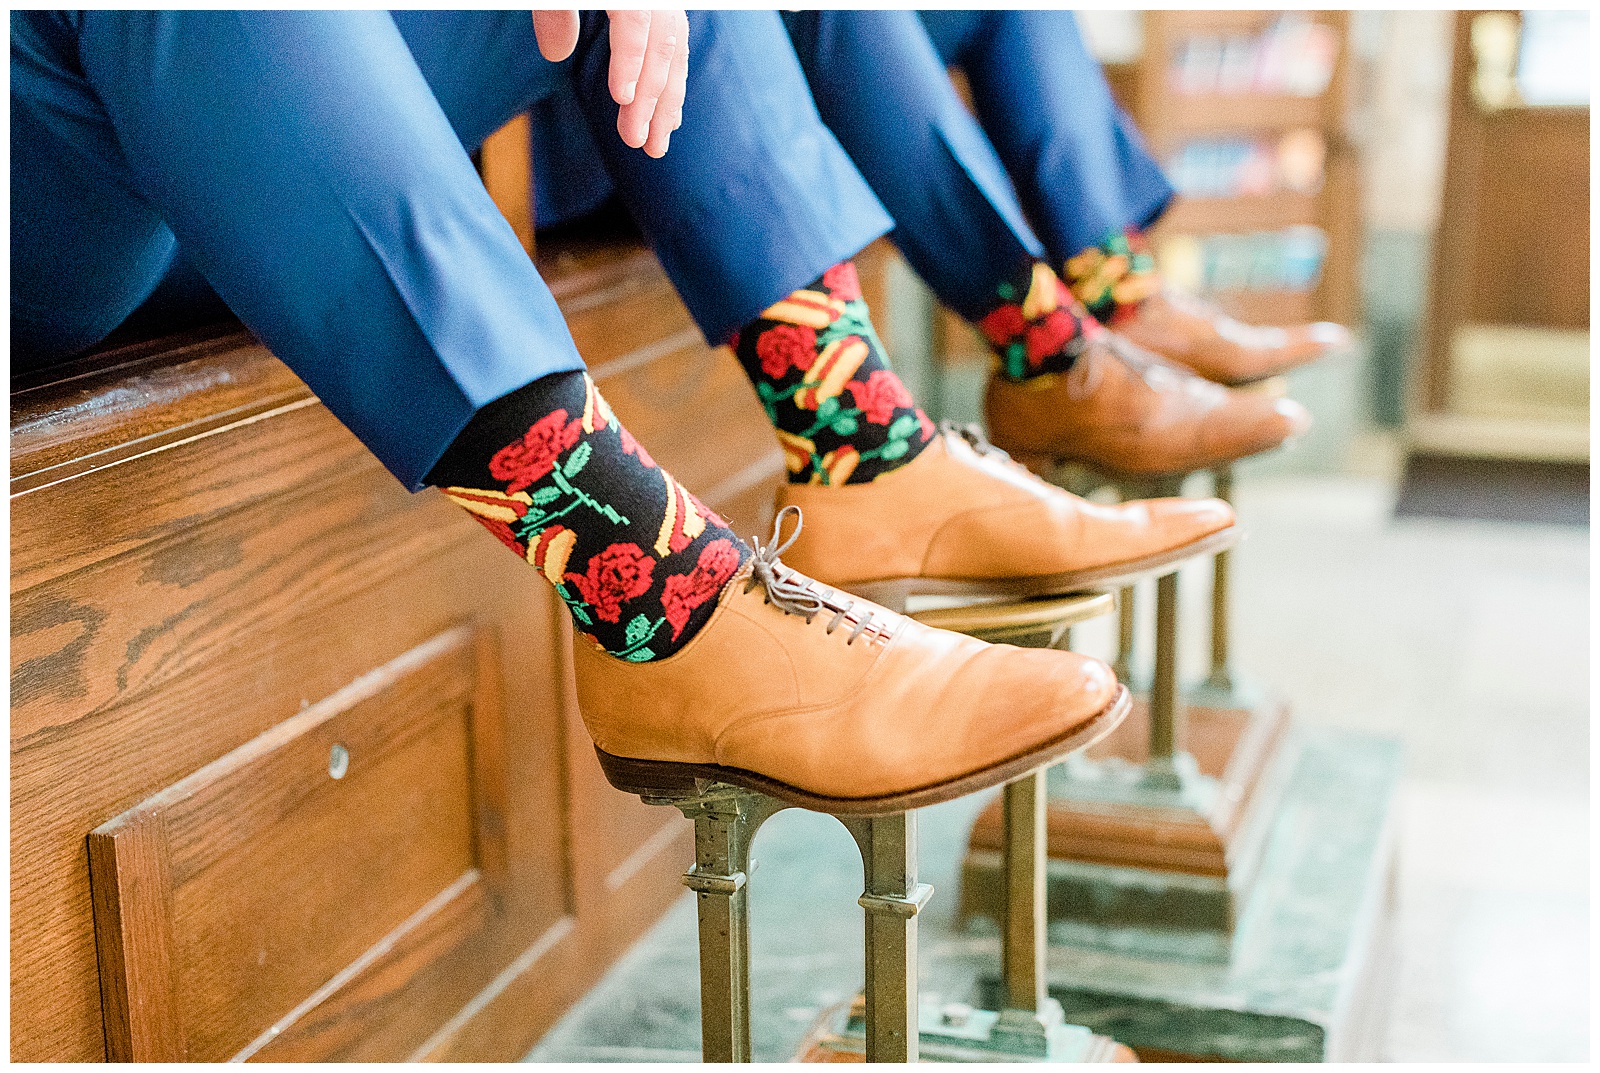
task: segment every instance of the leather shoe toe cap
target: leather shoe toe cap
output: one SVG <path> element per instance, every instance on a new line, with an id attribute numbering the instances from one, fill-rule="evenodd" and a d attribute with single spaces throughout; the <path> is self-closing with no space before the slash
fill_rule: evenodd
<path id="1" fill-rule="evenodd" d="M 1152 501 L 1149 505 L 1152 530 L 1169 538 L 1162 542 L 1168 546 L 1178 546 L 1198 540 L 1227 528 L 1235 523 L 1235 513 L 1230 504 L 1223 500 L 1214 498 L 1194 499 L 1172 498 Z"/>
<path id="2" fill-rule="evenodd" d="M 1342 325 L 1330 322 L 1318 322 L 1308 325 L 1306 335 L 1309 342 L 1326 351 L 1346 348 L 1352 344 L 1352 333 Z"/>
<path id="3" fill-rule="evenodd" d="M 1290 440 L 1304 434 L 1312 425 L 1312 418 L 1309 410 L 1297 401 L 1285 397 L 1273 400 L 1272 413 L 1277 429 L 1281 431 L 1279 440 Z"/>

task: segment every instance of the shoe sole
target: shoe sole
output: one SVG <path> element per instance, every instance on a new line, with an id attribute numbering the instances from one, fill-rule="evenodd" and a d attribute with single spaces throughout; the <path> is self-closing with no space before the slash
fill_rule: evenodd
<path id="1" fill-rule="evenodd" d="M 1269 372 L 1258 374 L 1235 380 L 1228 380 L 1216 379 L 1197 372 L 1195 374 L 1220 385 L 1232 389 L 1247 389 L 1285 375 L 1289 372 L 1301 368 L 1319 359 L 1313 358 L 1308 361 Z"/>
<path id="2" fill-rule="evenodd" d="M 721 765 L 642 760 L 614 756 L 595 746 L 604 775 L 615 789 L 661 803 L 696 796 L 704 790 L 703 782 L 720 782 L 760 793 L 795 807 L 831 815 L 872 816 L 897 814 L 955 799 L 1005 783 L 1099 741 L 1119 725 L 1131 709 L 1131 698 L 1127 687 L 1119 684 L 1117 693 L 1103 710 L 1066 734 L 984 770 L 920 789 L 876 797 L 846 798 L 817 795 L 763 775 Z"/>
<path id="3" fill-rule="evenodd" d="M 902 578 L 840 584 L 832 586 L 890 609 L 903 611 L 910 596 L 949 596 L 1027 598 L 1124 587 L 1145 579 L 1171 573 L 1175 564 L 1233 547 L 1243 536 L 1241 526 L 1234 524 L 1191 543 L 1135 560 L 1081 570 L 1021 578 L 981 579 Z"/>
<path id="4" fill-rule="evenodd" d="M 1267 382 L 1321 361 L 1331 353 L 1330 349 L 1308 358 L 1266 372 L 1254 374 L 1235 380 L 1216 379 L 1185 365 L 1184 368 L 1198 376 L 1231 389 L 1248 389 Z"/>

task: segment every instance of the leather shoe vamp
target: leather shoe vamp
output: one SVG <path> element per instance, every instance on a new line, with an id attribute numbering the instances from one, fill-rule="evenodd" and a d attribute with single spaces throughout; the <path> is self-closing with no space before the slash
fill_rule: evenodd
<path id="1" fill-rule="evenodd" d="M 857 693 L 889 647 L 868 633 L 847 644 L 852 624 L 846 622 L 830 633 L 826 628 L 832 612 L 819 613 L 811 622 L 765 603 L 761 588 L 746 592 L 743 573 L 730 582 L 710 620 L 687 645 L 667 659 L 636 664 L 618 660 L 579 637 L 573 641 L 574 667 L 580 710 L 590 734 L 601 749 L 616 756 L 690 763 L 715 763 L 717 739 L 731 724 L 772 713 L 826 706 Z M 856 601 L 891 631 L 915 624 L 865 601 Z"/>
<path id="2" fill-rule="evenodd" d="M 897 636 L 862 687 L 838 701 L 737 720 L 720 735 L 716 744 L 717 763 L 765 774 L 812 793 L 841 798 L 865 798 L 917 790 L 973 774 L 1073 733 L 1109 705 L 1118 686 L 1108 666 L 1074 653 L 993 645 L 911 623 Z"/>

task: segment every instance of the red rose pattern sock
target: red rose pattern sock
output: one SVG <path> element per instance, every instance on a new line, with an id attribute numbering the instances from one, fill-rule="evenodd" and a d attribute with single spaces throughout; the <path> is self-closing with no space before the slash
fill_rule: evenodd
<path id="1" fill-rule="evenodd" d="M 1084 250 L 1066 262 L 1065 273 L 1074 294 L 1100 322 L 1113 327 L 1142 301 L 1160 289 L 1161 283 L 1154 256 L 1143 233 L 1134 227 L 1119 231 L 1113 231 L 1100 243 Z"/>
<path id="2" fill-rule="evenodd" d="M 749 377 L 783 447 L 790 482 L 832 485 L 868 482 L 913 460 L 932 438 L 936 429 L 889 367 L 883 347 L 871 323 L 854 265 L 847 260 L 829 269 L 819 280 L 787 296 L 740 330 L 729 342 Z"/>
<path id="3" fill-rule="evenodd" d="M 580 632 L 614 656 L 636 662 L 662 659 L 685 646 L 710 617 L 721 591 L 752 553 L 728 526 L 653 460 L 616 418 L 586 372 L 548 375 L 480 409 L 426 478 L 546 577 L 567 605 Z"/>
<path id="4" fill-rule="evenodd" d="M 996 307 L 977 323 L 998 358 L 998 372 L 1003 378 L 1018 382 L 1070 369 L 1085 340 L 1101 330 L 1059 277 L 1044 262 L 1024 262 L 1013 279 L 1000 283 L 995 290 Z"/>

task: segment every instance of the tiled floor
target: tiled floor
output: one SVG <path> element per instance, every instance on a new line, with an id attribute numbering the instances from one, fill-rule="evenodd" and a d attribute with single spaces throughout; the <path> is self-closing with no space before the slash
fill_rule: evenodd
<path id="1" fill-rule="evenodd" d="M 1398 736 L 1408 751 L 1401 819 L 1399 977 L 1385 1052 L 1394 1060 L 1582 1061 L 1589 1055 L 1588 726 L 1588 535 L 1586 530 L 1448 521 L 1391 521 L 1392 484 L 1375 478 L 1291 475 L 1276 465 L 1243 474 L 1238 506 L 1252 534 L 1237 556 L 1238 665 L 1289 698 L 1299 719 Z M 784 1060 L 818 1008 L 851 992 L 860 984 L 859 866 L 846 833 L 828 818 L 788 811 L 772 821 L 755 848 L 762 865 L 752 880 L 754 1018 L 758 1059 Z M 529 1056 L 536 1060 L 694 1060 L 699 1058 L 694 906 L 686 897 Z M 921 813 L 923 877 L 940 890 L 923 919 L 924 988 L 961 998 L 966 979 L 930 973 L 979 941 L 952 933 L 956 867 L 968 826 L 984 800 L 972 798 Z M 1197 677 L 1204 667 L 1206 572 L 1184 578 L 1185 669 Z"/>
<path id="2" fill-rule="evenodd" d="M 1582 1061 L 1589 1055 L 1589 635 L 1588 532 L 1581 529 L 1420 520 L 1389 523 L 1387 489 L 1354 481 L 1298 480 L 1249 486 L 1240 505 L 1257 532 L 1241 559 L 1241 648 L 1247 661 L 1293 697 L 1302 718 L 1398 735 L 1407 745 L 1409 776 L 1403 798 L 1400 899 L 1401 970 L 1387 1053 L 1393 1060 Z"/>

